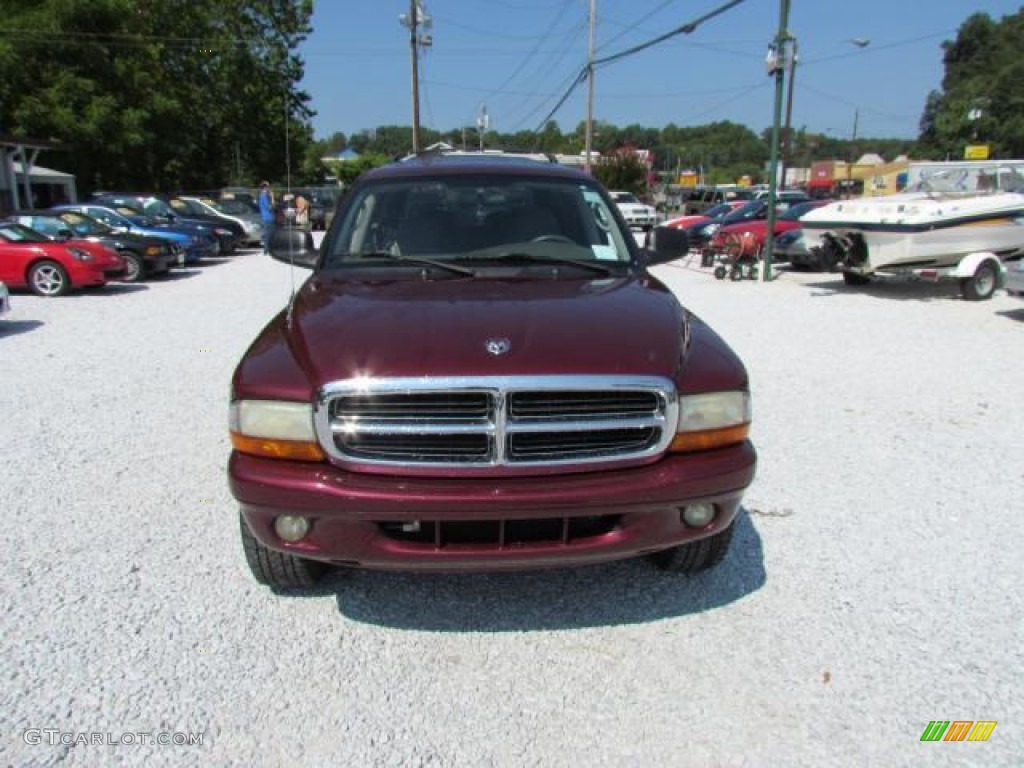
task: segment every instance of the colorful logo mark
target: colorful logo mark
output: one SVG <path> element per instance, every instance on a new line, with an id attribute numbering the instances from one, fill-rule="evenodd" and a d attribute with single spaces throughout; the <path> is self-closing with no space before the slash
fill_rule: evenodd
<path id="1" fill-rule="evenodd" d="M 997 724 L 997 721 L 930 721 L 921 737 L 920 741 L 987 741 Z"/>

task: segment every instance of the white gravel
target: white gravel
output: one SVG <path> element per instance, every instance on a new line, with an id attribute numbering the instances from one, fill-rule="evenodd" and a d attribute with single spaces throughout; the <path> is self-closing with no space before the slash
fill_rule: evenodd
<path id="1" fill-rule="evenodd" d="M 745 359 L 752 377 L 760 467 L 728 559 L 715 571 L 690 580 L 660 573 L 641 561 L 575 570 L 494 576 L 414 576 L 351 572 L 334 577 L 321 593 L 279 597 L 252 581 L 240 551 L 235 506 L 226 486 L 226 410 L 230 372 L 251 339 L 289 294 L 288 268 L 254 253 L 143 287 L 121 286 L 53 301 L 16 293 L 10 318 L 0 322 L 0 480 L 6 565 L 0 574 L 0 763 L 5 765 L 390 766 L 827 766 L 1020 765 L 1024 751 L 1022 561 L 1024 463 L 1024 303 L 1001 292 L 989 303 L 962 302 L 953 286 L 893 285 L 848 291 L 835 276 L 785 274 L 773 283 L 721 282 L 680 262 L 657 270 L 695 311 L 715 326 Z M 57 745 L 25 743 L 25 728 L 77 733 L 202 732 L 202 746 Z M 922 730 L 933 719 L 998 720 L 988 743 L 920 743 Z"/>

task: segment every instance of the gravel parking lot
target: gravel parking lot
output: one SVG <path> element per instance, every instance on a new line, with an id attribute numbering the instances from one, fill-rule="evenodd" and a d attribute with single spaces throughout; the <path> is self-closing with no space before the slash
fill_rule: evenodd
<path id="1" fill-rule="evenodd" d="M 4 765 L 692 766 L 1020 765 L 1024 747 L 1024 607 L 1021 600 L 1024 479 L 1024 302 L 1000 292 L 989 303 L 962 302 L 954 285 L 888 283 L 852 291 L 833 275 L 781 273 L 774 283 L 718 281 L 686 261 L 658 268 L 658 273 L 738 350 L 751 372 L 760 470 L 740 518 L 732 552 L 718 569 L 689 580 L 659 572 L 643 562 L 513 575 L 412 576 L 361 572 L 339 573 L 320 591 L 280 598 L 252 581 L 241 554 L 235 506 L 225 484 L 227 389 L 232 369 L 253 336 L 290 295 L 289 269 L 253 252 L 144 285 L 120 285 L 52 301 L 16 293 L 11 316 L 0 322 L 1 507 L 8 563 L 1 573 L 0 760 Z M 998 724 L 987 743 L 920 743 L 929 720 L 996 720 Z M 202 733 L 202 745 L 51 744 L 26 728 L 144 741 L 163 733 Z"/>

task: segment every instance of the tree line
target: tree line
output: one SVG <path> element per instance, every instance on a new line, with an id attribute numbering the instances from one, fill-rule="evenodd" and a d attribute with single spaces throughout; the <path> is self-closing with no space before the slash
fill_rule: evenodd
<path id="1" fill-rule="evenodd" d="M 287 167 L 296 183 L 317 183 L 330 171 L 320 159 L 349 147 L 364 157 L 355 164 L 334 164 L 338 173 L 348 176 L 409 151 L 412 143 L 410 126 L 390 125 L 314 140 L 309 95 L 300 88 L 304 65 L 297 47 L 311 32 L 312 0 L 221 0 L 211 3 L 183 3 L 176 0 L 4 0 L 5 16 L 0 21 L 0 133 L 58 142 L 63 151 L 38 161 L 77 174 L 79 189 L 198 189 L 261 180 L 282 181 Z M 904 154 L 921 159 L 962 158 L 965 143 L 990 143 L 995 157 L 1024 157 L 1024 94 L 1017 85 L 1024 77 L 1024 60 L 1018 55 L 1024 38 L 1024 10 L 997 20 L 982 12 L 968 17 L 953 40 L 942 44 L 945 75 L 941 88 L 926 97 L 917 139 L 881 138 L 843 139 L 794 127 L 789 166 L 805 166 L 815 159 L 851 160 L 871 151 L 889 159 Z M 709 183 L 730 182 L 746 174 L 762 179 L 769 156 L 769 135 L 726 120 L 700 125 L 669 124 L 660 128 L 599 122 L 594 127 L 594 149 L 606 154 L 624 145 L 653 151 L 657 171 L 701 170 Z M 584 123 L 565 130 L 553 119 L 542 130 L 484 134 L 484 147 L 571 154 L 583 152 Z M 479 147 L 481 137 L 472 129 L 422 129 L 423 145 L 444 141 L 458 147 Z"/>

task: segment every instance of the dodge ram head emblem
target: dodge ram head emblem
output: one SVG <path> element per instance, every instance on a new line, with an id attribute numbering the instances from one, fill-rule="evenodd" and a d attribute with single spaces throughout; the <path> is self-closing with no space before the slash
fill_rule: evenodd
<path id="1" fill-rule="evenodd" d="M 488 339 L 485 344 L 486 350 L 491 354 L 497 356 L 507 353 L 511 347 L 510 339 L 504 338 L 499 339 Z"/>

